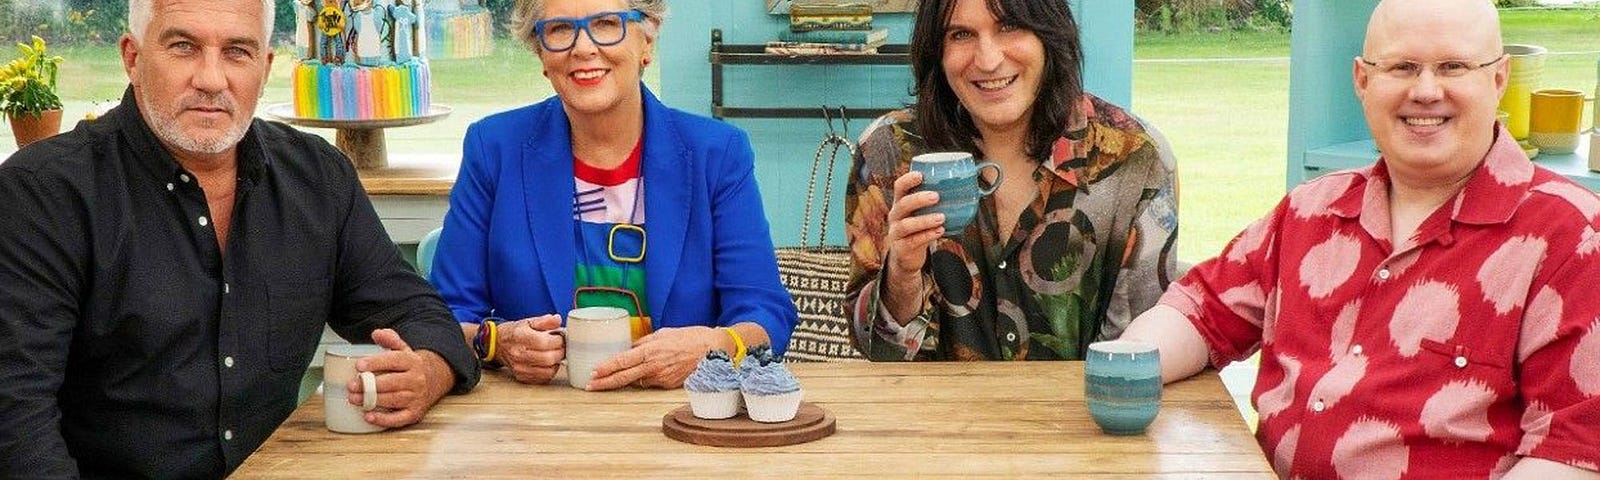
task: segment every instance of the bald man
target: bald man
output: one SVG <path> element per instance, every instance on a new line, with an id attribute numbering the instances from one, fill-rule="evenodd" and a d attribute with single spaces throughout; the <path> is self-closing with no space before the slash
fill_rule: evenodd
<path id="1" fill-rule="evenodd" d="M 1373 166 L 1321 176 L 1294 189 L 1273 211 L 1238 235 L 1219 257 L 1200 264 L 1167 291 L 1159 305 L 1134 320 L 1122 338 L 1150 342 L 1162 349 L 1162 378 L 1169 383 L 1261 352 L 1253 401 L 1260 413 L 1257 440 L 1283 478 L 1600 478 L 1600 295 L 1592 287 L 1600 276 L 1600 199 L 1584 188 L 1529 161 L 1494 115 L 1509 74 L 1496 12 L 1486 0 L 1386 0 L 1372 13 L 1362 54 L 1352 61 L 1354 86 L 1381 156 Z"/>

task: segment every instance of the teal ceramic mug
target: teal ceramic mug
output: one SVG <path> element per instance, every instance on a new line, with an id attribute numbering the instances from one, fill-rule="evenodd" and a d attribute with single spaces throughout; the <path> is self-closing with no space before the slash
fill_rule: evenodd
<path id="1" fill-rule="evenodd" d="M 911 162 L 911 170 L 923 173 L 923 183 L 916 191 L 936 191 L 939 195 L 939 203 L 916 213 L 920 214 L 943 213 L 945 217 L 945 236 L 957 236 L 970 224 L 976 213 L 978 203 L 982 196 L 992 194 L 1002 181 L 1000 166 L 990 162 L 976 162 L 971 154 L 964 152 L 939 152 L 916 155 Z M 993 168 L 996 174 L 994 182 L 985 189 L 980 188 L 978 183 L 979 174 L 983 168 Z"/>
<path id="2" fill-rule="evenodd" d="M 1159 350 L 1153 345 L 1126 339 L 1092 343 L 1089 347 L 1085 365 L 1085 391 L 1088 410 L 1095 423 L 1106 433 L 1112 435 L 1135 435 L 1143 433 L 1159 413 L 1161 389 Z"/>

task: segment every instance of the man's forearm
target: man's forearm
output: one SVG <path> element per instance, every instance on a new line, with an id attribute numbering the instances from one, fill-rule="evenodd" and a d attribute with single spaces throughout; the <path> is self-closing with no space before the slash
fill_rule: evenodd
<path id="1" fill-rule="evenodd" d="M 909 324 L 916 316 L 924 303 L 925 288 L 922 284 L 923 280 L 919 272 L 896 274 L 891 273 L 892 265 L 885 265 L 884 285 L 880 286 L 880 301 L 887 309 L 895 321 L 902 326 Z"/>
<path id="2" fill-rule="evenodd" d="M 458 380 L 454 371 L 443 357 L 434 351 L 426 349 L 418 349 L 418 354 L 423 358 L 423 367 L 426 373 L 428 381 L 427 391 L 430 398 L 429 405 L 433 405 L 449 393 Z"/>
<path id="3" fill-rule="evenodd" d="M 1548 480 L 1552 479 L 1575 480 L 1600 480 L 1600 472 L 1575 467 L 1540 458 L 1522 457 L 1514 466 L 1501 480 Z"/>
<path id="4" fill-rule="evenodd" d="M 1168 383 L 1190 377 L 1202 370 L 1209 363 L 1209 348 L 1192 323 L 1177 310 L 1165 305 L 1159 304 L 1135 318 L 1120 339 L 1135 340 L 1153 344 L 1159 348 L 1163 383 Z"/>

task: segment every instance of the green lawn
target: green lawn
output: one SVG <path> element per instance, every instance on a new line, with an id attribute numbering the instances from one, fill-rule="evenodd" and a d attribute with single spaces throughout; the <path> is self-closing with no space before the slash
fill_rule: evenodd
<path id="1" fill-rule="evenodd" d="M 1276 31 L 1226 32 L 1181 35 L 1141 34 L 1135 40 L 1134 110 L 1165 133 L 1180 161 L 1182 234 L 1180 257 L 1191 262 L 1215 255 L 1235 233 L 1271 208 L 1283 194 L 1286 154 L 1289 33 Z M 456 109 L 450 118 L 435 124 L 388 131 L 390 152 L 454 154 L 470 122 L 513 105 L 525 105 L 552 94 L 534 55 L 513 42 L 503 42 L 491 57 L 461 60 L 434 60 L 435 99 Z M 1600 54 L 1600 7 L 1582 10 L 1508 11 L 1502 14 L 1506 42 L 1542 44 L 1556 53 L 1547 59 L 1544 85 L 1594 90 L 1596 61 Z M 114 47 L 69 47 L 58 50 L 66 59 L 60 78 L 69 123 L 98 107 L 108 107 L 119 98 L 127 80 Z M 290 58 L 280 53 L 263 103 L 288 102 Z M 10 130 L 0 128 L 0 151 L 10 150 Z M 647 69 L 646 84 L 659 85 L 659 69 Z M 331 139 L 332 130 L 310 129 Z"/>
<path id="2" fill-rule="evenodd" d="M 1287 57 L 1289 53 L 1289 33 L 1280 31 L 1226 31 L 1217 33 L 1187 34 L 1143 33 L 1135 36 L 1135 59 L 1243 58 L 1254 57 Z"/>
<path id="3" fill-rule="evenodd" d="M 1134 111 L 1161 130 L 1171 143 L 1180 163 L 1180 217 L 1182 221 L 1179 254 L 1183 260 L 1196 261 L 1216 255 L 1231 237 L 1274 206 L 1284 193 L 1287 143 L 1288 75 L 1289 36 L 1288 32 L 1228 32 L 1176 35 L 1143 33 L 1135 38 Z M 1597 62 L 1600 54 L 1600 7 L 1583 10 L 1523 10 L 1502 12 L 1505 42 L 1544 45 L 1555 54 L 1548 56 L 1542 85 L 1595 91 Z"/>

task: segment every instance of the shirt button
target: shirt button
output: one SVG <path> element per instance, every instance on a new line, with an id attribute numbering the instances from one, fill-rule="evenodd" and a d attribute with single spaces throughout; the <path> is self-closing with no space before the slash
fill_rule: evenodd
<path id="1" fill-rule="evenodd" d="M 233 438 L 233 432 L 230 430 L 226 430 L 223 434 L 223 436 L 224 440 L 231 441 Z"/>
<path id="2" fill-rule="evenodd" d="M 1007 266 L 1007 262 L 1006 261 L 1002 261 L 998 264 L 998 268 L 1003 270 L 1008 267 Z"/>
<path id="3" fill-rule="evenodd" d="M 1391 277 L 1391 273 L 1389 269 L 1383 268 L 1377 272 L 1379 278 L 1385 280 L 1389 279 Z"/>
<path id="4" fill-rule="evenodd" d="M 224 287 L 223 293 L 225 294 L 229 294 L 230 292 L 230 287 L 228 283 L 224 283 L 223 287 Z"/>
<path id="5" fill-rule="evenodd" d="M 1322 412 L 1325 410 L 1326 406 L 1324 402 L 1320 400 L 1313 402 L 1312 409 L 1316 412 Z"/>
<path id="6" fill-rule="evenodd" d="M 1017 337 L 1015 332 L 1008 332 L 1006 335 L 1006 340 L 1009 342 L 1015 342 Z"/>
<path id="7" fill-rule="evenodd" d="M 187 183 L 190 181 L 190 177 L 186 174 L 180 174 L 179 178 L 182 182 Z"/>
<path id="8" fill-rule="evenodd" d="M 223 359 L 224 366 L 231 369 L 234 365 L 234 359 L 230 356 L 228 356 Z"/>
<path id="9" fill-rule="evenodd" d="M 209 222 L 207 218 L 204 216 L 200 216 L 197 220 L 198 224 L 203 227 L 207 226 Z"/>
<path id="10" fill-rule="evenodd" d="M 174 184 L 170 182 L 166 184 L 166 189 L 170 191 L 173 191 L 175 187 Z"/>
<path id="11" fill-rule="evenodd" d="M 1465 368 L 1468 364 L 1468 360 L 1463 356 L 1457 356 L 1454 360 L 1454 364 L 1459 368 Z"/>
<path id="12" fill-rule="evenodd" d="M 1351 354 L 1356 355 L 1361 355 L 1363 351 L 1363 347 L 1359 345 L 1355 345 L 1350 350 Z"/>

